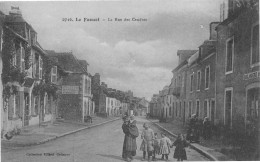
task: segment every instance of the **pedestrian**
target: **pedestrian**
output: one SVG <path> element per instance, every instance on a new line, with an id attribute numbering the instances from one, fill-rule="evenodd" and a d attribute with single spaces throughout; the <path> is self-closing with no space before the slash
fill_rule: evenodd
<path id="1" fill-rule="evenodd" d="M 195 141 L 194 140 L 194 134 L 196 119 L 196 114 L 195 114 L 191 115 L 191 116 L 189 120 L 187 134 L 187 140 L 189 140 L 191 142 Z"/>
<path id="2" fill-rule="evenodd" d="M 156 161 L 156 154 L 159 155 L 160 155 L 160 139 L 158 139 L 158 137 L 157 133 L 154 133 L 154 139 L 153 144 L 154 148 L 153 155 L 153 159 L 151 160 Z"/>
<path id="3" fill-rule="evenodd" d="M 211 124 L 208 117 L 205 117 L 203 123 L 203 136 L 205 140 L 207 140 L 211 138 Z"/>
<path id="4" fill-rule="evenodd" d="M 139 135 L 138 129 L 136 125 L 136 120 L 135 120 L 133 115 L 129 117 L 131 118 L 130 119 L 128 125 L 126 126 L 125 143 L 124 142 L 125 146 L 126 156 L 126 160 L 129 162 L 133 160 L 133 157 L 134 155 L 135 157 L 137 148 L 136 139 Z"/>
<path id="5" fill-rule="evenodd" d="M 153 130 L 150 128 L 149 128 L 147 123 L 144 123 L 143 125 L 144 129 L 141 136 L 142 142 L 140 148 L 141 151 L 143 151 L 143 156 L 142 161 L 144 161 L 146 156 L 146 152 L 147 153 L 148 161 L 151 161 L 151 159 L 150 159 L 154 150 L 153 146 L 154 134 Z"/>
<path id="6" fill-rule="evenodd" d="M 124 160 L 127 160 L 126 144 L 126 137 L 129 132 L 128 128 L 129 120 L 130 120 L 128 116 L 124 116 L 123 119 L 123 121 L 122 128 L 125 135 L 123 146 L 122 157 Z"/>
<path id="7" fill-rule="evenodd" d="M 178 160 L 176 161 L 180 161 L 187 160 L 186 151 L 185 152 L 185 147 L 189 146 L 188 145 L 187 141 L 185 140 L 182 134 L 179 134 L 177 138 L 171 147 L 174 146 L 176 146 L 174 153 L 173 159 L 174 158 Z"/>
<path id="8" fill-rule="evenodd" d="M 160 144 L 160 154 L 162 154 L 162 158 L 161 158 L 163 161 L 165 156 L 165 160 L 168 161 L 168 156 L 170 152 L 171 140 L 167 137 L 165 133 L 161 133 L 162 139 L 161 137 Z"/>
<path id="9" fill-rule="evenodd" d="M 195 142 L 199 143 L 200 141 L 200 137 L 202 133 L 203 121 L 202 119 L 198 119 L 196 116 L 195 120 L 195 124 L 194 128 L 195 126 L 194 131 L 194 142 Z"/>

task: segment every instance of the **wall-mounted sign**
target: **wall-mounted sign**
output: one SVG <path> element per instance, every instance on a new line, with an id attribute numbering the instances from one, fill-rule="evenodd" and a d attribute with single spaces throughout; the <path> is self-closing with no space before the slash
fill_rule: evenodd
<path id="1" fill-rule="evenodd" d="M 62 94 L 79 94 L 79 86 L 62 86 Z"/>
<path id="2" fill-rule="evenodd" d="M 249 80 L 253 79 L 258 78 L 260 77 L 260 71 L 254 71 L 256 72 L 253 72 L 245 74 L 244 73 L 243 80 Z"/>

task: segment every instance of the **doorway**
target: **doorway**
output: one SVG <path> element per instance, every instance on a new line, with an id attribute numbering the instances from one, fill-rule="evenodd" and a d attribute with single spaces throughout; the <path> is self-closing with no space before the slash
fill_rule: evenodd
<path id="1" fill-rule="evenodd" d="M 24 103 L 25 103 L 24 107 L 25 105 L 24 110 L 24 126 L 28 126 L 29 124 L 29 116 L 30 112 L 29 107 L 29 101 L 30 103 L 29 98 L 29 94 L 28 93 L 24 93 Z"/>
<path id="2" fill-rule="evenodd" d="M 211 115 L 210 119 L 212 123 L 213 124 L 214 124 L 215 118 L 215 100 L 211 100 Z"/>

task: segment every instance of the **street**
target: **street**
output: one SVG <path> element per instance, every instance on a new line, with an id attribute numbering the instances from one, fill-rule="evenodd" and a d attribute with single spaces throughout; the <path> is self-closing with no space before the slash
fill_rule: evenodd
<path id="1" fill-rule="evenodd" d="M 9 161 L 16 162 L 33 162 L 37 161 L 60 162 L 72 162 L 91 161 L 106 162 L 123 161 L 121 157 L 124 135 L 121 128 L 122 120 L 118 120 L 111 123 L 82 131 L 47 143 L 35 146 L 21 148 L 17 148 L 10 150 L 2 148 L 2 161 L 5 162 Z M 186 148 L 187 155 L 188 161 L 204 161 L 208 159 L 197 152 L 189 148 Z M 141 142 L 140 136 L 137 139 L 137 144 L 138 148 L 137 153 L 133 161 L 141 161 L 142 153 L 139 149 Z M 142 126 L 144 122 L 150 122 L 143 118 L 136 118 L 138 125 L 140 135 L 143 130 Z M 169 161 L 176 161 L 173 157 L 174 148 L 173 146 L 169 157 Z M 150 123 L 149 123 L 152 129 L 159 134 L 160 130 L 158 129 Z M 161 156 L 157 156 L 157 158 L 161 158 Z"/>

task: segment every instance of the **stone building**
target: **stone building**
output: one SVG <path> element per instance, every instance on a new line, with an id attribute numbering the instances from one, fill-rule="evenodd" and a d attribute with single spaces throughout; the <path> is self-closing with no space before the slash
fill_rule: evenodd
<path id="1" fill-rule="evenodd" d="M 95 104 L 95 113 L 98 113 L 99 111 L 99 105 L 100 89 L 100 74 L 98 73 L 94 73 L 96 74 L 92 76 L 91 80 L 92 80 L 91 84 L 91 88 L 93 96 L 93 101 Z"/>
<path id="2" fill-rule="evenodd" d="M 3 45 L 2 47 L 3 41 L 3 30 L 4 22 L 5 14 L 0 11 L 0 92 L 2 92 L 3 92 L 2 76 L 3 63 L 2 62 L 2 49 Z M 3 126 L 3 118 L 4 116 L 3 109 L 1 109 L 1 129 Z M 0 104 L 2 108 L 3 106 L 3 97 L 2 93 L 1 93 L 0 98 Z"/>
<path id="3" fill-rule="evenodd" d="M 177 54 L 179 58 L 178 65 L 172 72 L 173 74 L 173 78 L 170 85 L 170 95 L 173 95 L 172 100 L 173 98 L 172 105 L 174 111 L 173 113 L 174 119 L 180 120 L 184 122 L 186 121 L 186 109 L 185 109 L 187 105 L 186 94 L 186 81 L 189 79 L 187 75 L 188 65 L 188 60 L 191 56 L 197 52 L 197 50 L 179 50 L 178 49 Z"/>
<path id="4" fill-rule="evenodd" d="M 228 129 L 236 130 L 240 132 L 245 132 L 247 129 L 249 132 L 256 131 L 259 127 L 259 119 L 260 83 L 259 76 L 260 78 L 259 64 L 260 66 L 259 57 L 259 1 L 241 1 L 242 3 L 232 0 L 228 0 L 228 13 L 227 18 L 216 27 L 217 35 L 216 69 L 216 78 L 218 79 L 216 83 L 216 118 Z"/>
<path id="5" fill-rule="evenodd" d="M 188 59 L 188 65 L 186 85 L 186 96 L 187 104 L 186 109 L 187 109 L 185 118 L 188 119 L 193 114 L 197 114 L 199 118 L 203 119 L 205 117 L 209 117 L 210 121 L 214 124 L 216 112 L 215 85 L 216 81 L 215 77 L 216 67 L 216 39 L 217 39 L 216 35 L 215 28 L 219 23 L 218 22 L 214 22 L 210 24 L 210 36 L 209 40 L 205 40 L 201 46 L 199 46 L 199 50 Z"/>
<path id="6" fill-rule="evenodd" d="M 55 120 L 56 116 L 57 96 L 58 86 L 55 84 L 60 81 L 64 73 L 63 69 L 56 64 L 56 63 L 49 59 L 46 53 L 37 40 L 37 33 L 30 24 L 29 24 L 23 19 L 21 11 L 17 8 L 13 7 L 9 14 L 5 16 L 2 34 L 2 48 L 3 68 L 2 79 L 4 104 L 3 102 L 2 121 L 2 131 L 6 132 L 26 126 L 40 124 L 48 121 Z"/>
<path id="7" fill-rule="evenodd" d="M 150 116 L 154 118 L 159 118 L 161 113 L 159 103 L 159 94 L 154 94 L 153 97 L 152 96 L 150 103 L 149 101 Z"/>
<path id="8" fill-rule="evenodd" d="M 91 76 L 88 72 L 87 68 L 88 64 L 85 60 L 79 60 L 70 52 L 64 52 L 58 53 L 53 51 L 53 52 L 49 51 L 49 56 L 56 59 L 57 63 L 63 68 L 68 75 L 63 78 L 61 94 L 58 111 L 59 116 L 67 120 L 71 120 L 80 122 L 84 122 L 84 117 L 93 115 L 95 111 L 95 106 L 93 101 L 92 103 L 91 82 Z"/>

